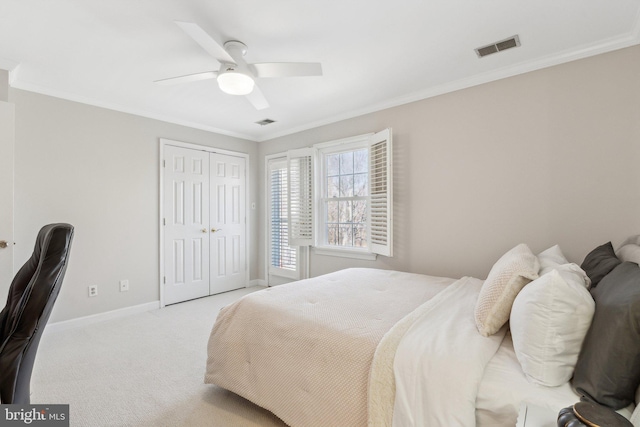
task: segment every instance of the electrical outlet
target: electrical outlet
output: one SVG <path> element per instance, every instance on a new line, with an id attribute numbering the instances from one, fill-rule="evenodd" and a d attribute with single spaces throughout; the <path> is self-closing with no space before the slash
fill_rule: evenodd
<path id="1" fill-rule="evenodd" d="M 129 281 L 125 279 L 126 280 L 120 280 L 119 284 L 120 286 L 120 292 L 125 292 L 129 291 Z"/>
<path id="2" fill-rule="evenodd" d="M 89 298 L 90 297 L 94 297 L 98 295 L 98 286 L 96 285 L 92 285 L 88 287 Z"/>

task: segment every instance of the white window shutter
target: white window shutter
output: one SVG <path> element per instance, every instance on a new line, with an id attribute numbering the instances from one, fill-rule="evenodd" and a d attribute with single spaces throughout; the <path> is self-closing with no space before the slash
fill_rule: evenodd
<path id="1" fill-rule="evenodd" d="M 269 198 L 268 203 L 269 209 L 269 227 L 270 233 L 268 234 L 269 246 L 269 257 L 270 261 L 269 270 L 269 274 L 273 274 L 290 278 L 299 279 L 299 259 L 298 255 L 299 249 L 289 245 L 288 220 L 288 179 L 288 170 L 286 158 L 275 158 L 268 161 L 267 166 L 268 170 Z"/>
<path id="2" fill-rule="evenodd" d="M 292 246 L 309 246 L 313 244 L 314 235 L 313 212 L 314 201 L 313 180 L 313 149 L 309 148 L 292 150 L 287 153 L 288 175 L 288 179 L 289 243 Z"/>
<path id="3" fill-rule="evenodd" d="M 371 135 L 370 140 L 370 172 L 369 176 L 370 184 L 370 234 L 371 252 L 389 257 L 393 256 L 393 210 L 392 153 L 392 133 L 390 128 Z"/>

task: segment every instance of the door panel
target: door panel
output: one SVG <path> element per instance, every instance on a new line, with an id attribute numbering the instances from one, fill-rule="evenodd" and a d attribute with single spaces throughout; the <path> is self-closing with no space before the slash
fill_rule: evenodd
<path id="1" fill-rule="evenodd" d="M 210 162 L 214 173 L 211 174 L 211 199 L 215 204 L 212 209 L 211 225 L 212 229 L 211 248 L 212 264 L 210 293 L 214 294 L 240 288 L 246 286 L 246 222 L 245 218 L 246 206 L 246 197 L 245 158 L 215 153 L 210 153 Z"/>
<path id="2" fill-rule="evenodd" d="M 163 207 L 164 213 L 164 265 L 165 269 L 164 286 L 164 304 L 170 304 L 209 295 L 209 158 L 207 152 L 166 145 L 164 149 L 165 166 L 164 171 Z"/>

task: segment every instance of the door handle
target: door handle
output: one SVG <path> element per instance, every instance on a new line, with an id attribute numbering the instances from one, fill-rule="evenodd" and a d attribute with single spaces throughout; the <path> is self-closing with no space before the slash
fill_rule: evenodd
<path id="1" fill-rule="evenodd" d="M 213 233 L 218 232 L 216 231 L 220 231 L 223 229 L 218 229 L 212 228 L 211 231 Z"/>
<path id="2" fill-rule="evenodd" d="M 7 241 L 3 240 L 0 240 L 0 249 L 2 249 L 7 248 L 8 244 Z"/>
<path id="3" fill-rule="evenodd" d="M 203 233 L 207 233 L 207 229 L 206 228 L 202 228 L 204 229 L 201 229 L 202 234 Z"/>

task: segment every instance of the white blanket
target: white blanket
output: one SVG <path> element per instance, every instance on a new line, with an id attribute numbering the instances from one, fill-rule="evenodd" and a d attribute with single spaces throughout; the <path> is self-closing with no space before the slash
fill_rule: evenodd
<path id="1" fill-rule="evenodd" d="M 468 427 L 475 426 L 475 407 L 477 393 L 486 365 L 496 352 L 504 338 L 506 327 L 491 337 L 483 337 L 478 333 L 474 319 L 474 307 L 483 281 L 472 278 L 463 278 L 426 303 L 432 307 L 414 323 L 404 336 L 397 349 L 394 364 L 396 387 L 396 396 L 394 408 L 393 426 Z"/>
<path id="2" fill-rule="evenodd" d="M 370 385 L 369 425 L 404 427 L 417 426 L 444 427 L 461 426 L 468 427 L 475 426 L 475 409 L 476 397 L 485 367 L 496 352 L 505 335 L 506 327 L 487 339 L 478 333 L 473 316 L 474 308 L 482 283 L 479 279 L 465 277 L 455 282 L 401 321 L 387 333 L 378 347 L 371 372 Z M 395 394 L 387 391 L 395 388 Z M 394 369 L 390 370 L 390 360 Z"/>

